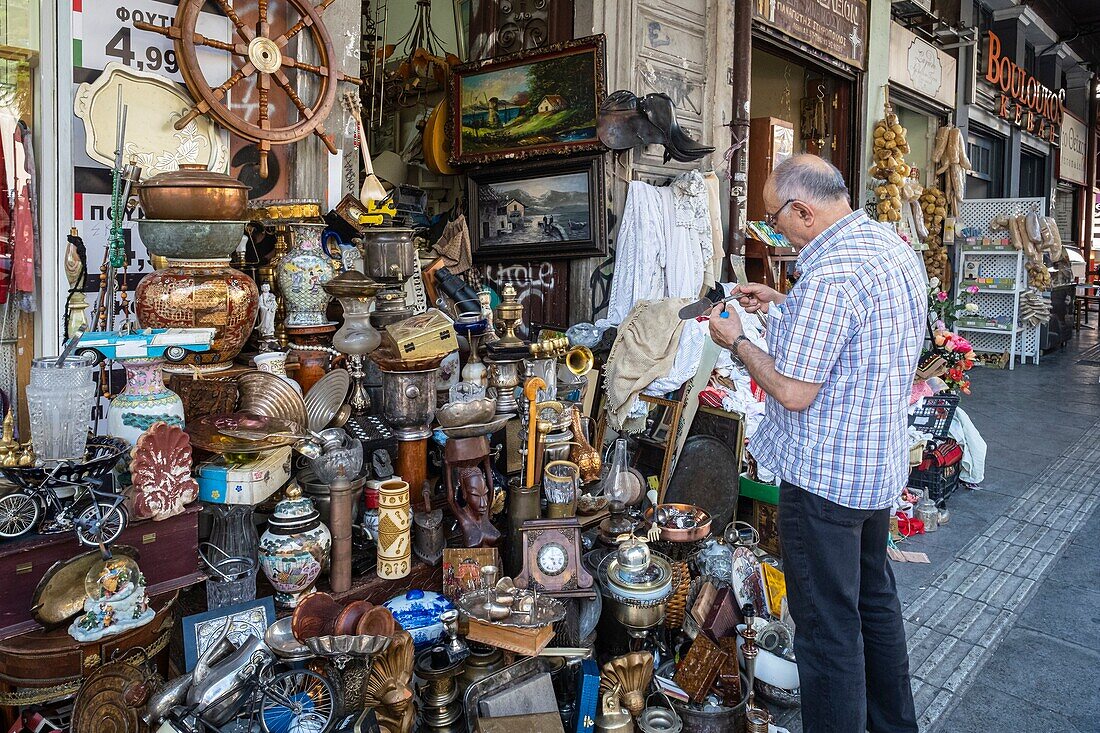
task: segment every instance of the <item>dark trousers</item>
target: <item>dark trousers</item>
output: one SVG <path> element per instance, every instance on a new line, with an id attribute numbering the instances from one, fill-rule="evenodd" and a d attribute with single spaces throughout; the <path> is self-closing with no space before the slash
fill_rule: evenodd
<path id="1" fill-rule="evenodd" d="M 900 605 L 886 552 L 890 510 L 862 510 L 843 507 L 784 481 L 781 486 L 778 522 L 790 613 L 796 625 L 796 655 L 800 681 L 802 723 L 804 733 L 914 733 L 918 731 L 910 682 L 909 665 Z"/>

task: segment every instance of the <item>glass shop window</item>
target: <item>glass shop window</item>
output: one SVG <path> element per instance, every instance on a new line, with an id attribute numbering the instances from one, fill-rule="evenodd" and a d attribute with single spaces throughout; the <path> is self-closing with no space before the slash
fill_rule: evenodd
<path id="1" fill-rule="evenodd" d="M 33 314 L 38 304 L 36 267 L 40 259 L 38 236 L 38 171 L 35 164 L 36 152 L 41 144 L 35 125 L 35 86 L 40 73 L 38 48 L 40 3 L 35 0 L 0 0 L 0 404 L 5 410 L 10 405 L 17 423 L 25 426 L 25 401 L 15 388 L 18 340 L 33 338 Z M 24 349 L 28 358 L 33 356 L 33 349 Z"/>
<path id="2" fill-rule="evenodd" d="M 974 169 L 968 177 L 966 193 L 966 198 L 999 198 L 1003 196 L 1004 188 L 1004 139 L 988 137 L 970 132 L 968 144 L 968 154 Z"/>
<path id="3" fill-rule="evenodd" d="M 1021 153 L 1020 188 L 1019 196 L 1024 197 L 1036 197 L 1045 198 L 1047 194 L 1046 187 L 1046 157 L 1027 153 Z"/>

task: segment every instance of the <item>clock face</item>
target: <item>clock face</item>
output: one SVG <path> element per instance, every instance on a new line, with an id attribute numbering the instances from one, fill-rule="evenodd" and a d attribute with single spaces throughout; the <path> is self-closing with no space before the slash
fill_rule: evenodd
<path id="1" fill-rule="evenodd" d="M 558 575 L 566 569 L 568 556 L 566 550 L 562 545 L 555 543 L 548 543 L 539 549 L 537 556 L 537 564 L 540 571 L 546 575 L 553 576 Z"/>

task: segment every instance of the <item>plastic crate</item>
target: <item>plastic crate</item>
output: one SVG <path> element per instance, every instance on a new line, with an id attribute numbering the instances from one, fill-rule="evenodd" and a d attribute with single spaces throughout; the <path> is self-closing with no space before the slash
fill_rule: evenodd
<path id="1" fill-rule="evenodd" d="M 961 462 L 945 467 L 933 466 L 925 470 L 915 469 L 911 470 L 908 482 L 909 487 L 921 491 L 939 507 L 944 508 L 947 500 L 958 488 L 961 470 Z"/>
<path id="2" fill-rule="evenodd" d="M 925 397 L 922 404 L 909 415 L 909 425 L 914 426 L 923 432 L 932 434 L 935 438 L 942 439 L 948 437 L 949 429 L 959 402 L 959 394 L 942 394 Z"/>

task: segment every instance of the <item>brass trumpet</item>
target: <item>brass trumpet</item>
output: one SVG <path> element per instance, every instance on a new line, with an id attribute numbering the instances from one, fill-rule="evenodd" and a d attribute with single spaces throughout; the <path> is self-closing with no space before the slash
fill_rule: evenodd
<path id="1" fill-rule="evenodd" d="M 594 367 L 594 357 L 592 352 L 587 346 L 579 345 L 569 349 L 565 357 L 565 363 L 570 372 L 574 375 L 579 377 L 588 373 Z"/>

